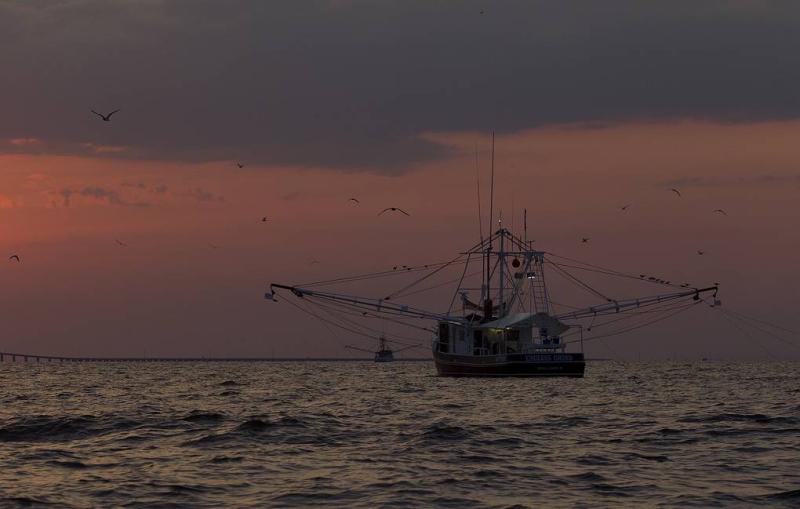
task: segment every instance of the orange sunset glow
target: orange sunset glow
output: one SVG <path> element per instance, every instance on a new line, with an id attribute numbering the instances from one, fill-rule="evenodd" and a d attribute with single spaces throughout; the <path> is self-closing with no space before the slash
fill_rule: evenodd
<path id="1" fill-rule="evenodd" d="M 800 2 L 753 0 L 654 2 L 636 0 L 0 0 L 0 507 L 441 509 L 795 507 L 800 501 L 800 388 L 800 267 Z"/>
<path id="2" fill-rule="evenodd" d="M 308 347 L 332 356 L 342 355 L 339 345 L 325 341 L 313 325 L 303 332 L 273 327 L 285 311 L 266 306 L 257 298 L 265 284 L 279 277 L 298 281 L 385 268 L 393 265 L 437 259 L 472 242 L 477 235 L 475 146 L 485 208 L 489 169 L 488 138 L 484 132 L 422 133 L 422 137 L 448 149 L 448 158 L 414 165 L 389 177 L 367 169 L 340 170 L 254 165 L 240 169 L 228 161 L 181 163 L 165 161 L 129 161 L 97 155 L 3 155 L 2 248 L 25 256 L 23 265 L 4 265 L 3 305 L 9 310 L 10 346 L 44 353 L 137 355 L 143 352 L 177 356 L 186 352 L 219 355 L 232 349 L 242 355 L 303 355 Z M 606 266 L 631 266 L 646 271 L 656 267 L 672 277 L 722 283 L 730 304 L 761 311 L 789 324 L 794 320 L 789 304 L 796 295 L 797 274 L 788 270 L 800 244 L 794 224 L 800 219 L 796 198 L 800 183 L 795 163 L 800 153 L 792 135 L 800 126 L 797 122 L 720 123 L 683 120 L 617 123 L 601 126 L 563 125 L 498 136 L 496 145 L 497 197 L 515 208 L 502 210 L 507 224 L 521 228 L 523 208 L 529 211 L 529 235 L 555 253 L 587 257 Z M 674 345 L 646 348 L 657 355 L 699 355 L 724 340 L 731 356 L 761 356 L 765 353 L 730 336 L 714 340 L 703 331 Z M 412 216 L 401 220 L 376 216 L 376 212 L 392 203 L 412 210 Z M 107 341 L 108 330 L 92 333 L 101 323 L 114 324 L 116 341 Z M 677 202 L 667 189 L 680 186 L 685 198 Z M 665 339 L 676 331 L 667 325 L 654 336 Z M 290 332 L 304 338 L 298 343 L 279 339 Z M 634 344 L 641 339 L 622 337 L 610 344 Z M 727 218 L 710 213 L 719 206 L 731 212 Z M 592 246 L 579 246 L 579 237 L 592 236 Z M 617 207 L 630 202 L 630 214 L 621 214 Z M 346 201 L 351 195 L 360 197 L 358 208 Z M 697 248 L 709 251 L 705 259 L 694 256 Z M 598 356 L 609 352 L 597 345 Z M 775 295 L 767 305 L 762 296 Z"/>

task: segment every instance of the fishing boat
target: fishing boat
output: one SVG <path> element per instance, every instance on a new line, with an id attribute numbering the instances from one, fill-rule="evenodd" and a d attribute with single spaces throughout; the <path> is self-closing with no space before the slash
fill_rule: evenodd
<path id="1" fill-rule="evenodd" d="M 280 290 L 288 291 L 303 303 L 294 305 L 327 323 L 355 334 L 369 335 L 370 326 L 358 324 L 357 320 L 386 320 L 433 334 L 431 350 L 438 374 L 443 376 L 522 377 L 549 376 L 582 377 L 585 371 L 584 334 L 627 320 L 646 319 L 654 323 L 705 301 L 707 293 L 714 297 L 709 305 L 719 305 L 717 298 L 718 286 L 687 287 L 644 275 L 637 276 L 568 259 L 572 271 L 588 270 L 622 278 L 637 279 L 643 283 L 672 286 L 676 291 L 623 299 L 614 299 L 593 289 L 604 300 L 598 304 L 555 313 L 546 281 L 548 267 L 579 286 L 591 287 L 566 270 L 562 256 L 530 248 L 531 244 L 502 227 L 477 245 L 448 262 L 409 267 L 402 271 L 392 270 L 300 285 L 272 284 L 266 298 L 273 301 Z M 447 311 L 437 312 L 394 301 L 398 295 L 414 293 L 420 283 L 454 266 L 462 266 L 461 275 Z M 378 298 L 323 291 L 318 287 L 419 272 L 424 274 L 392 294 Z M 480 263 L 483 284 L 474 288 L 467 283 L 470 267 Z M 374 355 L 377 362 L 393 360 L 392 352 L 384 344 Z M 638 322 L 634 325 L 600 333 L 606 337 L 645 325 Z M 596 321 L 609 315 L 620 315 L 605 323 Z M 469 298 L 472 291 L 479 295 L 478 303 Z M 434 327 L 421 326 L 420 322 L 434 322 Z M 586 340 L 597 338 L 595 333 Z M 319 305 L 318 312 L 310 310 Z"/>
<path id="2" fill-rule="evenodd" d="M 376 321 L 390 322 L 400 329 L 431 335 L 431 353 L 440 376 L 504 377 L 582 377 L 585 371 L 584 342 L 619 335 L 671 317 L 702 303 L 719 306 L 717 286 L 677 284 L 656 276 L 619 271 L 534 248 L 527 236 L 527 211 L 524 211 L 522 235 L 517 234 L 499 222 L 493 231 L 492 204 L 489 211 L 490 234 L 449 261 L 422 265 L 395 267 L 388 270 L 297 285 L 273 283 L 265 297 L 274 301 L 278 292 L 287 291 L 297 298 L 286 300 L 301 310 L 329 325 L 356 335 L 373 338 L 376 330 L 372 324 Z M 547 282 L 551 274 L 589 294 L 596 302 L 586 305 L 570 305 L 554 302 Z M 403 277 L 400 288 L 379 297 L 358 295 L 343 291 L 329 291 L 330 287 Z M 601 291 L 583 279 L 583 274 L 621 279 L 628 284 L 658 286 L 660 291 L 640 295 L 618 295 L 627 290 L 618 285 L 610 291 Z M 446 302 L 450 305 L 437 311 L 404 301 L 430 291 L 438 291 L 448 285 L 454 288 Z M 395 340 L 409 339 L 397 332 Z M 380 347 L 375 360 L 382 356 Z"/>

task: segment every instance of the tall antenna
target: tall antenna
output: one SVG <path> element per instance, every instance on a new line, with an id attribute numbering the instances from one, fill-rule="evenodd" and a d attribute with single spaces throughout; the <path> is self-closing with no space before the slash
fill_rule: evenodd
<path id="1" fill-rule="evenodd" d="M 491 177 L 490 200 L 489 234 L 490 239 L 492 235 L 493 223 L 493 205 L 494 191 L 495 157 L 495 133 L 496 132 L 492 131 L 491 156 Z"/>
<path id="2" fill-rule="evenodd" d="M 523 210 L 523 220 L 524 236 L 524 240 L 527 247 L 527 210 L 525 207 Z"/>
<path id="3" fill-rule="evenodd" d="M 492 231 L 493 227 L 493 210 L 494 188 L 494 176 L 495 134 L 492 130 L 491 163 L 491 174 L 490 197 L 490 207 L 489 222 L 488 239 L 489 243 L 487 247 L 486 266 L 486 294 L 487 304 L 486 318 L 488 319 L 491 314 L 491 299 L 490 286 L 491 276 L 490 255 L 493 248 L 493 235 Z"/>
<path id="4" fill-rule="evenodd" d="M 511 230 L 512 234 L 514 232 L 515 222 L 515 210 L 514 191 L 512 186 L 511 205 Z"/>
<path id="5" fill-rule="evenodd" d="M 481 205 L 480 180 L 480 176 L 478 157 L 478 146 L 476 140 L 475 147 L 475 166 L 476 172 L 477 194 L 478 219 L 480 240 L 481 244 L 483 243 L 482 218 Z"/>

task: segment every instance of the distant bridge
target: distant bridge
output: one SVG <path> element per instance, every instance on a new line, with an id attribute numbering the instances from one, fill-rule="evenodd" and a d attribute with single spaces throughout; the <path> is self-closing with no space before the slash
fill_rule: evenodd
<path id="1" fill-rule="evenodd" d="M 362 361 L 374 361 L 373 357 L 349 358 L 319 358 L 297 357 L 292 358 L 268 357 L 88 357 L 43 355 L 9 352 L 0 352 L 0 362 L 26 362 L 41 363 L 60 362 L 109 363 L 114 362 L 118 363 L 127 362 L 257 362 L 304 362 L 308 361 L 327 362 Z M 397 361 L 431 361 L 431 358 L 398 358 Z"/>

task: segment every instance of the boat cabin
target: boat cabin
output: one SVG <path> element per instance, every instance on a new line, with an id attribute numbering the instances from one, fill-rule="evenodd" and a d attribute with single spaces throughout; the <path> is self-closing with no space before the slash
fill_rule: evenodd
<path id="1" fill-rule="evenodd" d="M 551 316 L 544 313 L 520 313 L 484 323 L 477 323 L 450 321 L 439 321 L 436 342 L 436 352 L 461 355 L 484 356 L 505 354 L 563 351 L 565 346 L 562 342 L 560 336 L 568 327 Z"/>

